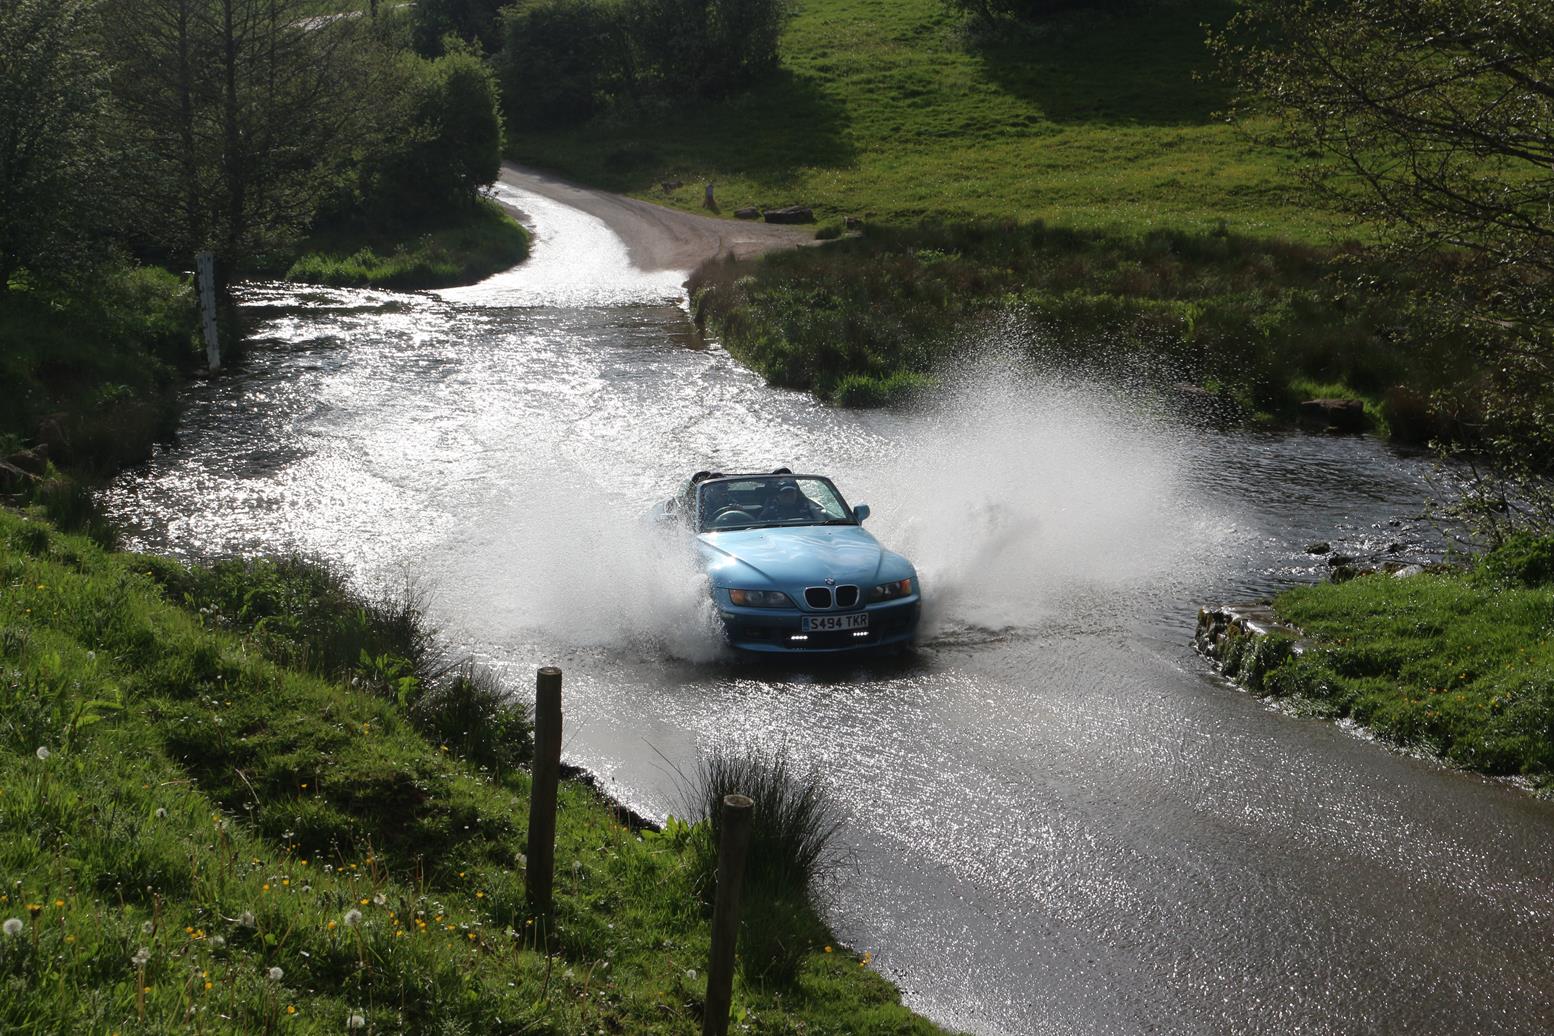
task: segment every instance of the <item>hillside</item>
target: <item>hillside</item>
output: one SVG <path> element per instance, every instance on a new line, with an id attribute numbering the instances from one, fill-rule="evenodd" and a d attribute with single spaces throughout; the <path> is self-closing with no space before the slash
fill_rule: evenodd
<path id="1" fill-rule="evenodd" d="M 799 0 L 783 39 L 781 72 L 749 93 L 724 102 L 687 103 L 656 110 L 613 113 L 574 130 L 516 135 L 507 146 L 510 156 L 607 188 L 684 207 L 700 206 L 704 181 L 713 180 L 724 212 L 743 205 L 812 204 L 821 218 L 857 215 L 888 223 L 985 217 L 1043 220 L 1094 228 L 1210 230 L 1224 223 L 1231 231 L 1315 241 L 1334 238 L 1338 224 L 1294 200 L 1288 160 L 1257 148 L 1217 113 L 1229 102 L 1205 45 L 1206 26 L 1223 24 L 1235 8 L 1228 0 L 1183 0 L 1131 15 L 1074 14 L 1057 18 L 1040 33 L 977 40 L 941 0 Z M 686 182 L 668 196 L 658 184 L 668 178 Z"/>

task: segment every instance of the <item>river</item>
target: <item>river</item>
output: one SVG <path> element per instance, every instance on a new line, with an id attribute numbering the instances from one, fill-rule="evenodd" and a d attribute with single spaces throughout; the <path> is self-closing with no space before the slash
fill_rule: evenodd
<path id="1" fill-rule="evenodd" d="M 1441 543 L 1425 512 L 1432 466 L 1369 439 L 1201 430 L 1178 422 L 1128 389 L 1024 369 L 990 341 L 985 361 L 921 404 L 893 411 L 846 412 L 767 386 L 689 326 L 678 271 L 639 272 L 607 224 L 550 196 L 503 186 L 539 234 L 530 262 L 473 288 L 409 294 L 256 284 L 243 289 L 258 328 L 244 363 L 191 389 L 179 442 L 116 481 L 104 500 L 135 546 L 191 557 L 295 549 L 339 560 L 367 586 L 414 578 L 450 642 L 528 686 L 540 663 L 566 669 L 566 760 L 590 768 L 614 795 L 649 816 L 682 811 L 674 775 L 715 744 L 785 749 L 797 765 L 817 767 L 844 810 L 844 863 L 825 887 L 833 926 L 935 1021 L 979 1033 L 1549 1033 L 1554 1018 L 1554 805 L 1374 744 L 1355 731 L 1271 707 L 1227 686 L 1189 647 L 1197 604 L 1252 597 L 1319 576 L 1324 564 L 1302 548 L 1321 539 L 1344 551 L 1429 557 Z M 918 562 L 929 606 L 921 650 L 902 660 L 774 669 L 725 658 L 709 633 L 706 597 L 684 558 L 643 525 L 642 514 L 693 470 L 779 467 L 830 472 L 851 500 L 872 505 L 871 530 Z"/>

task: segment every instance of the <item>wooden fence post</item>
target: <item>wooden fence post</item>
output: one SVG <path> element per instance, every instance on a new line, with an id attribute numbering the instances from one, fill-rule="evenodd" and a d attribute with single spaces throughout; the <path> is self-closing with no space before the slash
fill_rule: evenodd
<path id="1" fill-rule="evenodd" d="M 552 908 L 557 791 L 558 787 L 562 729 L 562 671 L 554 666 L 538 669 L 536 687 L 535 726 L 529 821 L 526 847 L 527 859 L 525 879 L 526 898 L 529 911 L 540 928 L 547 927 Z M 535 937 L 541 937 L 543 932 L 536 930 Z"/>
<path id="2" fill-rule="evenodd" d="M 753 812 L 753 799 L 739 794 L 726 795 L 722 802 L 715 904 L 702 1036 L 726 1036 L 729 1023 L 741 893 Z"/>

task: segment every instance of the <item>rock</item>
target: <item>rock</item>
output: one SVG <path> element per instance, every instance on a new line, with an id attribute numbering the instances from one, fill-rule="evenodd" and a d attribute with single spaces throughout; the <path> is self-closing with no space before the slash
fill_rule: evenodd
<path id="1" fill-rule="evenodd" d="M 1306 553 L 1316 555 L 1329 553 L 1331 549 L 1330 543 L 1323 541 L 1319 541 L 1307 545 L 1304 549 Z"/>
<path id="2" fill-rule="evenodd" d="M 752 206 L 736 209 L 733 214 L 737 219 L 754 220 L 761 218 L 761 213 L 758 208 Z"/>
<path id="3" fill-rule="evenodd" d="M 863 219 L 857 216 L 846 216 L 844 219 L 844 227 L 848 230 L 860 230 L 863 225 Z"/>
<path id="4" fill-rule="evenodd" d="M 815 221 L 811 208 L 796 205 L 773 209 L 769 209 L 764 212 L 764 218 L 767 223 L 782 224 L 790 224 L 811 223 Z"/>
<path id="5" fill-rule="evenodd" d="M 1367 430 L 1369 423 L 1362 401 L 1351 399 L 1312 399 L 1299 403 L 1299 418 L 1302 426 L 1340 434 L 1350 434 L 1361 433 Z"/>
<path id="6" fill-rule="evenodd" d="M 683 180 L 674 179 L 661 181 L 661 186 L 665 194 L 671 193 L 684 185 Z"/>
<path id="7" fill-rule="evenodd" d="M 1327 564 L 1331 567 L 1337 567 L 1351 565 L 1356 559 L 1352 556 L 1341 554 L 1334 554 L 1328 558 Z"/>
<path id="8" fill-rule="evenodd" d="M 1392 542 L 1387 545 L 1386 552 L 1390 554 L 1397 554 L 1402 553 L 1405 548 L 1403 544 L 1398 542 Z"/>
<path id="9" fill-rule="evenodd" d="M 1400 579 L 1407 578 L 1426 572 L 1424 566 L 1416 564 L 1411 564 L 1400 567 L 1391 573 L 1392 577 Z"/>

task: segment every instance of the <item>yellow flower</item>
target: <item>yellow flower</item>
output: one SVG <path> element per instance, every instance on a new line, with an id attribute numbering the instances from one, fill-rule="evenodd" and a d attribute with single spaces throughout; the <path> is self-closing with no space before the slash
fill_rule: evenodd
<path id="1" fill-rule="evenodd" d="M 287 1015 L 293 1015 L 296 1013 L 296 1009 L 294 1005 L 287 1005 Z"/>
<path id="2" fill-rule="evenodd" d="M 337 927 L 337 922 L 331 919 L 327 924 L 327 928 L 332 930 Z"/>
<path id="3" fill-rule="evenodd" d="M 204 989 L 208 991 L 213 988 L 213 983 L 208 980 L 204 982 Z"/>
<path id="4" fill-rule="evenodd" d="M 262 892 L 266 892 L 270 891 L 270 885 L 267 883 L 262 883 Z"/>
<path id="5" fill-rule="evenodd" d="M 362 898 L 358 901 L 360 905 L 366 905 L 370 902 L 368 898 Z"/>
<path id="6" fill-rule="evenodd" d="M 823 953 L 829 954 L 833 952 L 833 947 L 829 945 L 825 945 Z"/>
<path id="7" fill-rule="evenodd" d="M 54 902 L 54 906 L 57 908 L 63 908 L 65 905 L 65 901 L 62 899 L 56 899 Z"/>

